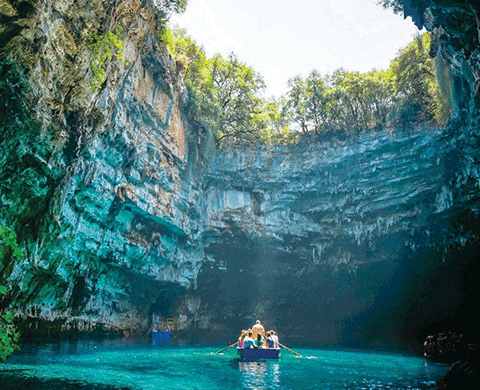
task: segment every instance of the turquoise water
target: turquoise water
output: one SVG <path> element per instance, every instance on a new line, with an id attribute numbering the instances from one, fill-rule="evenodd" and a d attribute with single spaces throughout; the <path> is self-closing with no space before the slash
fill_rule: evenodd
<path id="1" fill-rule="evenodd" d="M 245 363 L 237 361 L 234 348 L 221 354 L 216 353 L 222 346 L 193 347 L 187 346 L 162 348 L 140 345 L 84 343 L 80 345 L 66 344 L 24 349 L 23 353 L 9 359 L 6 364 L 0 366 L 0 389 L 71 390 L 75 389 L 110 390 L 196 389 L 201 390 L 224 389 L 286 390 L 331 389 L 428 389 L 434 387 L 434 381 L 445 373 L 447 366 L 427 363 L 424 359 L 400 355 L 314 349 L 296 349 L 304 356 L 299 358 L 284 349 L 279 361 L 249 362 Z"/>

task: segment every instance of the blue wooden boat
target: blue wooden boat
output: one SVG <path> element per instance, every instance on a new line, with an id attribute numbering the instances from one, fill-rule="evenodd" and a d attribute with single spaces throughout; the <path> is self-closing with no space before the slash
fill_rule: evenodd
<path id="1" fill-rule="evenodd" d="M 171 334 L 170 330 L 166 330 L 168 331 L 153 331 L 152 334 L 152 341 L 154 345 L 169 344 L 171 340 Z"/>
<path id="2" fill-rule="evenodd" d="M 170 344 L 172 337 L 172 332 L 178 330 L 178 321 L 174 318 L 164 318 L 159 316 L 158 314 L 154 313 L 152 316 L 152 326 L 151 330 L 152 338 L 152 343 L 155 345 L 166 345 Z"/>
<path id="3" fill-rule="evenodd" d="M 237 348 L 237 353 L 239 356 L 240 360 L 245 361 L 249 361 L 269 359 L 278 359 L 280 356 L 280 348 Z"/>

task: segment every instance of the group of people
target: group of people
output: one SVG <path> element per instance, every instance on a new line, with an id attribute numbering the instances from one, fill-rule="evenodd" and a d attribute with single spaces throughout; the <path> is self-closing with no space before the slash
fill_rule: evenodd
<path id="1" fill-rule="evenodd" d="M 255 325 L 250 329 L 242 331 L 238 340 L 238 344 L 240 348 L 279 348 L 279 343 L 278 336 L 276 332 L 272 330 L 266 332 L 263 326 L 259 320 L 257 320 Z"/>
<path id="2" fill-rule="evenodd" d="M 152 314 L 152 325 L 150 329 L 150 331 L 156 332 L 161 331 L 159 332 L 164 332 L 178 330 L 178 321 L 174 318 L 168 318 L 166 319 L 162 317 L 156 313 Z"/>
<path id="3" fill-rule="evenodd" d="M 454 361 L 459 359 L 463 355 L 477 348 L 476 344 L 470 342 L 461 334 L 455 332 L 445 331 L 436 335 L 431 335 L 427 337 L 424 343 L 424 356 L 435 360 L 444 361 Z"/>

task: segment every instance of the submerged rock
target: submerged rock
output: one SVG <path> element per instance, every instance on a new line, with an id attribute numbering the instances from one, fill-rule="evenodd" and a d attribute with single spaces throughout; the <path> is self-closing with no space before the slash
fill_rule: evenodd
<path id="1" fill-rule="evenodd" d="M 438 381 L 436 387 L 438 390 L 463 389 L 475 389 L 478 387 L 479 377 L 479 359 L 473 351 L 471 356 L 463 358 L 454 364 L 452 366 L 444 377 Z"/>

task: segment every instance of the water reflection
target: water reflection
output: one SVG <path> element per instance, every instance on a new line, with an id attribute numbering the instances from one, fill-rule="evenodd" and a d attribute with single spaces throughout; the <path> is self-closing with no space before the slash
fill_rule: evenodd
<path id="1" fill-rule="evenodd" d="M 238 365 L 241 375 L 242 388 L 247 389 L 263 390 L 272 389 L 280 389 L 280 366 L 278 362 L 238 362 Z"/>

